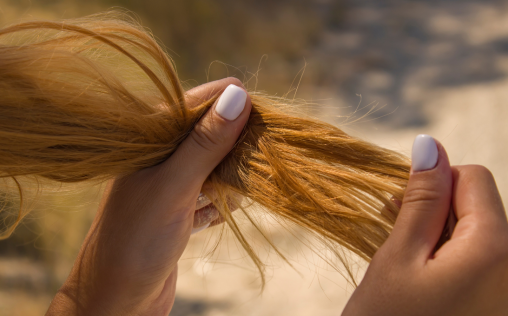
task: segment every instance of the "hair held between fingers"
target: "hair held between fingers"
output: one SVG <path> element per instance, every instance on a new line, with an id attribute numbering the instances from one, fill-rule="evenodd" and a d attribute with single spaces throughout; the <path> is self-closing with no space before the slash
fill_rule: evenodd
<path id="1" fill-rule="evenodd" d="M 115 12 L 58 22 L 38 21 L 21 23 L 0 29 L 0 171 L 4 179 L 43 178 L 58 182 L 100 181 L 125 175 L 159 164 L 168 158 L 193 129 L 195 124 L 220 95 L 214 95 L 193 108 L 186 107 L 183 90 L 171 60 L 150 34 L 128 16 Z M 410 169 L 409 160 L 402 155 L 350 136 L 337 127 L 312 119 L 288 114 L 289 102 L 250 91 L 252 108 L 249 119 L 234 148 L 209 176 L 207 182 L 217 193 L 215 206 L 263 275 L 264 265 L 253 249 L 229 210 L 228 197 L 232 191 L 250 200 L 283 223 L 292 223 L 313 234 L 341 258 L 342 246 L 366 260 L 370 260 L 389 235 L 394 219 L 383 216 L 380 209 L 399 210 L 392 199 L 402 200 Z M 253 220 L 250 209 L 241 209 L 247 218 Z M 11 226 L 5 231 L 8 236 Z"/>

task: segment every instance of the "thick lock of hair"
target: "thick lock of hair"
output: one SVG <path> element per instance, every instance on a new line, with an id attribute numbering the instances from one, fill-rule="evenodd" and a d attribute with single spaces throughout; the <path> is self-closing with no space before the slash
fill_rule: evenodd
<path id="1" fill-rule="evenodd" d="M 18 179 L 27 176 L 67 183 L 94 180 L 101 181 L 123 176 L 160 163 L 171 155 L 201 117 L 220 95 L 215 95 L 190 110 L 185 103 L 184 92 L 170 58 L 147 31 L 129 17 L 114 11 L 103 14 L 57 22 L 41 21 L 20 23 L 0 29 L 0 173 L 3 178 L 11 178 L 23 189 Z M 402 200 L 410 169 L 408 157 L 350 136 L 335 126 L 289 113 L 289 101 L 250 92 L 252 103 L 250 118 L 234 148 L 209 176 L 207 181 L 220 196 L 214 204 L 263 275 L 264 266 L 245 238 L 228 208 L 228 192 L 240 194 L 281 221 L 295 224 L 318 237 L 340 257 L 338 249 L 344 248 L 369 261 L 388 236 L 399 210 L 394 200 Z M 250 219 L 249 207 L 241 210 Z M 13 230 L 6 227 L 5 237 Z"/>

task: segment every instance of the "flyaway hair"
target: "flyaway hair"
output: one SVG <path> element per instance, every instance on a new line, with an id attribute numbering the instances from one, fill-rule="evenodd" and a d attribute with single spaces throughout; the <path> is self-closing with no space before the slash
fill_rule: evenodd
<path id="1" fill-rule="evenodd" d="M 24 22 L 0 29 L 0 177 L 15 180 L 22 195 L 23 188 L 19 179 L 27 176 L 67 183 L 91 180 L 103 181 L 135 172 L 166 160 L 186 137 L 196 123 L 220 95 L 215 95 L 193 109 L 186 107 L 183 90 L 171 60 L 150 34 L 130 17 L 118 12 L 108 13 L 57 22 L 45 21 Z M 263 262 L 256 256 L 228 208 L 228 192 L 238 193 L 265 210 L 282 222 L 292 223 L 312 233 L 338 254 L 341 246 L 369 261 L 389 235 L 399 208 L 393 200 L 402 200 L 411 165 L 405 156 L 350 136 L 335 126 L 315 120 L 287 114 L 288 101 L 251 92 L 252 108 L 249 120 L 234 148 L 206 180 L 219 194 L 214 204 L 263 275 Z M 12 232 L 13 225 L 4 229 L 4 238 Z M 249 212 L 247 208 L 242 210 L 249 219 Z M 16 225 L 23 215 L 21 208 Z M 383 207 L 392 211 L 382 213 Z"/>

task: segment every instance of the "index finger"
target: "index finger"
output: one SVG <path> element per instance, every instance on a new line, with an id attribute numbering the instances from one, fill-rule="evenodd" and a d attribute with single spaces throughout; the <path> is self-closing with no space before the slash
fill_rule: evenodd
<path id="1" fill-rule="evenodd" d="M 492 173 L 486 167 L 475 165 L 467 165 L 465 166 L 454 166 L 452 170 L 454 181 L 453 204 L 459 223 L 464 217 L 471 216 L 480 217 L 482 221 L 486 220 L 506 223 L 507 219 L 504 207 Z"/>

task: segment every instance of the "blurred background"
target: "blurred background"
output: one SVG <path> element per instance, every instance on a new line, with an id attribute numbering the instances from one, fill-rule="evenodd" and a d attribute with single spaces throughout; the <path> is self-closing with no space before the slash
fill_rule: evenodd
<path id="1" fill-rule="evenodd" d="M 168 49 L 175 62 L 181 80 L 189 87 L 227 76 L 237 76 L 250 89 L 299 100 L 302 111 L 343 128 L 346 132 L 409 155 L 413 138 L 420 133 L 430 134 L 442 142 L 448 151 L 452 164 L 483 164 L 493 171 L 505 202 L 508 197 L 508 149 L 508 2 L 499 0 L 388 0 L 384 1 L 366 0 L 111 0 L 0 0 L 0 22 L 2 26 L 18 21 L 37 18 L 52 19 L 73 18 L 117 7 L 131 10 Z M 353 289 L 338 272 L 326 264 L 326 252 L 319 257 L 301 243 L 306 237 L 294 231 L 290 234 L 266 218 L 267 228 L 273 241 L 281 247 L 294 266 L 290 267 L 274 256 L 253 230 L 245 229 L 268 265 L 268 282 L 264 293 L 260 292 L 259 276 L 233 237 L 226 233 L 217 251 L 210 255 L 219 229 L 213 228 L 193 236 L 180 264 L 176 303 L 171 315 L 336 315 L 340 313 Z M 53 295 L 65 279 L 93 217 L 101 188 L 89 187 L 62 194 L 47 195 L 45 207 L 38 207 L 9 239 L 0 241 L 0 315 L 40 315 L 45 312 Z M 357 261 L 354 266 L 360 279 L 366 265 Z"/>

